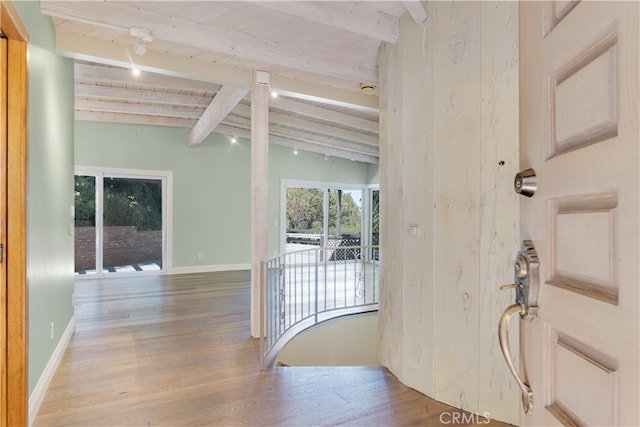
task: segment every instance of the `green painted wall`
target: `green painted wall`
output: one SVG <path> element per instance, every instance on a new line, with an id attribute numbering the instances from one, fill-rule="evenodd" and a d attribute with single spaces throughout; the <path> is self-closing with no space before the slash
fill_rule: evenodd
<path id="1" fill-rule="evenodd" d="M 212 133 L 198 148 L 187 148 L 189 129 L 153 126 L 77 121 L 75 125 L 75 151 L 76 165 L 134 169 L 164 170 L 173 172 L 173 267 L 187 267 L 250 264 L 250 142 L 242 138 L 234 145 L 226 135 Z M 325 161 L 324 156 L 302 151 L 295 157 L 290 149 L 275 145 L 270 145 L 270 201 L 269 205 L 270 225 L 270 251 L 277 250 L 277 239 L 279 228 L 279 204 L 281 179 L 298 179 L 320 181 L 354 183 L 367 183 L 367 166 L 361 163 L 332 158 Z M 199 261 L 197 253 L 203 253 L 203 259 Z"/>
<path id="2" fill-rule="evenodd" d="M 368 183 L 372 185 L 375 184 L 379 184 L 380 182 L 379 169 L 379 165 L 373 164 L 369 164 L 368 166 L 367 164 Z"/>
<path id="3" fill-rule="evenodd" d="M 177 267 L 204 265 L 217 265 L 247 263 L 249 233 L 248 224 L 250 201 L 248 194 L 250 188 L 249 171 L 249 148 L 245 141 L 232 145 L 227 138 L 215 134 L 197 148 L 188 148 L 187 143 L 189 129 L 182 128 L 76 121 L 76 165 L 132 169 L 173 171 L 173 265 Z M 198 253 L 203 253 L 203 260 L 198 260 Z"/>
<path id="4" fill-rule="evenodd" d="M 28 253 L 27 276 L 29 291 L 29 392 L 31 393 L 43 372 L 73 314 L 71 302 L 74 285 L 74 241 L 69 227 L 72 222 L 74 145 L 73 122 L 73 62 L 58 56 L 55 52 L 55 35 L 51 19 L 41 14 L 39 2 L 19 1 L 14 4 L 30 36 L 29 51 L 29 129 L 28 196 Z M 54 338 L 50 339 L 50 325 L 54 322 Z"/>

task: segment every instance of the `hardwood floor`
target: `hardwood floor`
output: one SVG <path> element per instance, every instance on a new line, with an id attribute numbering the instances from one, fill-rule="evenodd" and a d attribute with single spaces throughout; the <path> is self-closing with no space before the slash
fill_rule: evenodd
<path id="1" fill-rule="evenodd" d="M 384 368 L 348 367 L 322 368 L 282 367 L 266 372 L 259 372 L 258 342 L 249 336 L 249 271 L 183 275 L 83 280 L 76 283 L 76 332 L 53 379 L 35 422 L 35 426 L 207 426 L 237 425 L 256 426 L 360 426 L 442 425 L 441 419 L 449 424 L 456 410 L 433 400 L 403 385 Z M 492 421 L 489 425 L 499 426 L 504 424 Z"/>

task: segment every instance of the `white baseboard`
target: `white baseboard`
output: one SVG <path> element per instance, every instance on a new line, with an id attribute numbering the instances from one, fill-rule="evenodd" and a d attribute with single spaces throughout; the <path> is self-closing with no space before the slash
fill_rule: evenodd
<path id="1" fill-rule="evenodd" d="M 224 271 L 247 270 L 251 269 L 251 263 L 247 263 L 245 264 L 236 264 L 214 265 L 189 266 L 185 267 L 174 267 L 170 270 L 169 274 L 179 274 L 198 273 L 213 272 Z"/>
<path id="2" fill-rule="evenodd" d="M 29 419 L 29 427 L 33 424 L 51 381 L 61 361 L 70 340 L 75 330 L 76 320 L 75 313 L 70 320 L 52 355 L 29 398 L 29 411 L 28 415 Z"/>

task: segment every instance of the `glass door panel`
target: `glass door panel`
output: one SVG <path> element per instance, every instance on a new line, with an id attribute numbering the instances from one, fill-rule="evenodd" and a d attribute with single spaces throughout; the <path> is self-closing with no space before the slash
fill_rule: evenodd
<path id="1" fill-rule="evenodd" d="M 348 246 L 358 246 L 362 244 L 362 209 L 363 191 L 360 189 L 336 189 L 332 188 L 327 190 L 329 202 L 329 207 L 327 239 L 327 246 L 333 248 Z M 340 250 L 332 253 L 333 258 L 348 259 L 352 259 L 358 254 L 352 250 Z"/>
<path id="2" fill-rule="evenodd" d="M 146 271 L 158 271 L 162 269 L 163 238 L 162 185 L 162 179 L 140 179 L 116 177 L 105 177 L 103 183 L 103 272 L 108 273 Z"/>
<path id="3" fill-rule="evenodd" d="M 379 189 L 371 189 L 371 217 L 370 222 L 371 226 L 370 245 L 379 245 L 380 227 L 379 215 L 380 199 L 380 193 Z M 375 252 L 373 255 L 375 260 L 379 260 L 379 250 L 375 250 Z"/>
<path id="4" fill-rule="evenodd" d="M 96 180 L 96 176 L 75 175 L 75 232 L 74 236 L 75 244 L 75 270 L 76 274 L 95 274 L 96 270 Z"/>
<path id="5" fill-rule="evenodd" d="M 286 252 L 309 248 L 309 246 L 324 246 L 324 194 L 322 190 L 317 188 L 291 187 L 286 188 Z"/>

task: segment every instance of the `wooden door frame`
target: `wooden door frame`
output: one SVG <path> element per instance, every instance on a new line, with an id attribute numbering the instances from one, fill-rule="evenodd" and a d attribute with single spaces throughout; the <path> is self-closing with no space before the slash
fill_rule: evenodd
<path id="1" fill-rule="evenodd" d="M 26 196 L 28 141 L 27 137 L 28 121 L 28 81 L 27 52 L 28 34 L 13 5 L 9 0 L 0 0 L 0 27 L 7 40 L 7 105 L 2 114 L 6 114 L 7 132 L 6 172 L 6 235 L 1 237 L 5 246 L 4 259 L 6 266 L 6 310 L 6 354 L 2 355 L 5 360 L 6 388 L 2 390 L 3 394 L 0 421 L 0 426 L 28 426 L 28 304 L 26 278 L 26 264 L 27 260 L 26 243 Z"/>

